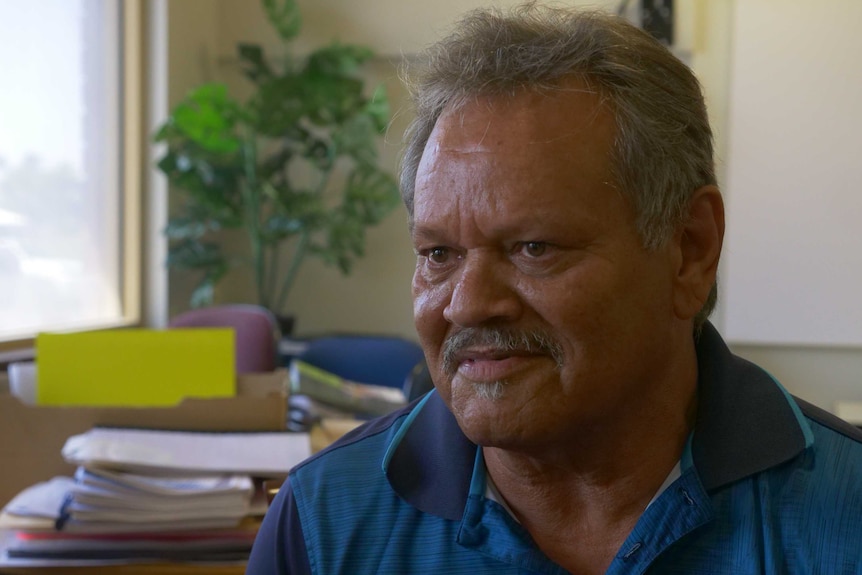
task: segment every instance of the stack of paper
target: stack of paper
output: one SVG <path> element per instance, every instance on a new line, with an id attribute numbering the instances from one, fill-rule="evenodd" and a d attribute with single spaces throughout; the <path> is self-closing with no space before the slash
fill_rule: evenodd
<path id="1" fill-rule="evenodd" d="M 306 429 L 321 418 L 335 416 L 339 414 L 343 417 L 372 417 L 386 414 L 406 404 L 406 397 L 401 389 L 385 386 L 359 383 L 346 380 L 334 374 L 295 359 L 291 364 L 289 381 L 291 394 L 289 400 L 289 425 L 296 430 Z"/>
<path id="2" fill-rule="evenodd" d="M 72 525 L 101 525 L 115 531 L 127 526 L 139 530 L 153 531 L 153 526 L 171 525 L 174 529 L 189 524 L 198 525 L 212 522 L 216 526 L 235 525 L 249 513 L 254 487 L 251 477 L 247 475 L 196 476 L 167 478 L 79 467 L 75 476 L 76 480 L 63 507 L 60 528 L 66 520 Z"/>
<path id="3" fill-rule="evenodd" d="M 260 487 L 262 477 L 284 477 L 292 466 L 311 454 L 308 435 L 282 432 L 218 433 L 96 428 L 69 439 L 63 449 L 64 459 L 79 466 L 74 477 L 58 477 L 25 490 L 8 504 L 0 517 L 0 528 L 14 529 L 14 537 L 6 543 L 7 557 L 16 560 L 48 559 L 141 560 L 156 558 L 192 561 L 231 560 L 247 558 L 259 519 L 266 509 L 266 499 Z"/>
<path id="4" fill-rule="evenodd" d="M 246 556 L 254 539 L 256 522 L 246 520 L 249 515 L 262 512 L 266 506 L 252 506 L 253 483 L 249 477 L 237 477 L 159 480 L 154 478 L 121 474 L 103 476 L 80 468 L 75 478 L 58 477 L 25 490 L 9 503 L 0 517 L 0 528 L 15 529 L 15 535 L 5 546 L 10 559 L 69 559 L 152 558 L 194 560 L 235 560 Z M 216 504 L 211 510 L 204 507 L 209 502 Z"/>

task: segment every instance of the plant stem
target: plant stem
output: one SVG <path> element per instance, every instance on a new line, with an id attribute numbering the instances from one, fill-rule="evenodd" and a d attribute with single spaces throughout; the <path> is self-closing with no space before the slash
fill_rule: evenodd
<path id="1" fill-rule="evenodd" d="M 280 241 L 275 241 L 269 248 L 269 257 L 268 274 L 266 280 L 267 289 L 266 292 L 267 302 L 274 302 L 276 293 L 277 286 L 278 268 L 279 270 Z M 279 308 L 271 308 L 273 312 Z"/>
<path id="2" fill-rule="evenodd" d="M 274 310 L 279 311 L 283 309 L 288 294 L 294 282 L 301 264 L 306 254 L 310 236 L 308 230 L 303 230 L 300 236 L 292 258 L 290 266 L 279 291 Z"/>
<path id="3" fill-rule="evenodd" d="M 306 254 L 310 238 L 310 232 L 304 228 L 300 235 L 295 249 L 291 259 L 291 262 L 275 301 L 276 305 L 272 310 L 279 311 L 283 310 L 288 295 L 294 283 L 299 270 Z M 333 170 L 331 169 L 323 173 L 315 189 L 315 194 L 323 194 L 329 182 Z"/>
<path id="4" fill-rule="evenodd" d="M 257 158 L 256 140 L 254 132 L 250 129 L 244 143 L 244 151 L 243 156 L 246 186 L 245 187 L 247 221 L 249 238 L 251 246 L 253 269 L 259 304 L 269 308 L 269 303 L 266 298 L 264 281 L 265 269 L 261 228 L 260 189 L 257 178 L 256 156 Z"/>

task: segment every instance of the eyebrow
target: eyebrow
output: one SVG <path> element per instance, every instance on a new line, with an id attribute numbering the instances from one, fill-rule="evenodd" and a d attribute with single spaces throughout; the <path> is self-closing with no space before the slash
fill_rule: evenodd
<path id="1" fill-rule="evenodd" d="M 409 226 L 411 235 L 414 240 L 418 239 L 426 241 L 430 240 L 434 240 L 441 237 L 443 235 L 439 229 L 431 226 L 421 224 L 417 226 L 414 221 L 411 221 Z"/>

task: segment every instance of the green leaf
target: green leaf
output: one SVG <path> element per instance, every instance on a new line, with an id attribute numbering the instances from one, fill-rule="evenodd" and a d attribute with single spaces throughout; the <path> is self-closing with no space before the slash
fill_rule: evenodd
<path id="1" fill-rule="evenodd" d="M 263 6 L 268 19 L 283 40 L 288 41 L 294 38 L 300 32 L 302 21 L 299 9 L 295 0 L 263 0 Z"/>
<path id="2" fill-rule="evenodd" d="M 203 242 L 186 238 L 169 246 L 167 261 L 167 265 L 174 268 L 195 270 L 201 269 L 227 268 L 227 261 L 219 245 L 212 242 Z"/>
<path id="3" fill-rule="evenodd" d="M 361 64 L 372 58 L 374 54 L 372 50 L 367 47 L 334 43 L 317 50 L 310 55 L 307 61 L 306 69 L 309 73 L 330 76 L 347 76 L 355 72 Z"/>
<path id="4" fill-rule="evenodd" d="M 361 80 L 347 77 L 329 76 L 312 73 L 304 73 L 302 77 L 302 102 L 304 114 L 315 124 L 319 126 L 328 126 L 332 124 L 340 124 L 363 108 L 366 103 L 362 95 L 363 84 Z"/>
<path id="5" fill-rule="evenodd" d="M 397 206 L 400 198 L 398 185 L 395 179 L 389 174 L 369 164 L 361 164 L 353 170 L 348 179 L 345 197 L 345 208 L 350 211 L 365 225 L 377 224 Z"/>
<path id="6" fill-rule="evenodd" d="M 309 251 L 321 259 L 327 264 L 335 266 L 345 275 L 350 273 L 354 257 L 364 254 L 364 226 L 342 207 L 333 213 L 323 243 L 315 243 L 311 245 Z"/>
<path id="7" fill-rule="evenodd" d="M 175 127 L 169 118 L 163 125 L 158 128 L 153 137 L 153 142 L 163 142 L 169 139 L 176 131 Z"/>
<path id="8" fill-rule="evenodd" d="M 307 159 L 319 170 L 326 172 L 332 169 L 336 159 L 337 150 L 333 143 L 319 138 L 313 138 L 308 143 L 303 155 Z"/>
<path id="9" fill-rule="evenodd" d="M 198 239 L 204 235 L 208 229 L 207 221 L 200 219 L 186 216 L 172 218 L 168 223 L 164 231 L 166 237 L 173 240 L 192 239 Z"/>
<path id="10" fill-rule="evenodd" d="M 371 117 L 365 114 L 360 114 L 352 117 L 345 122 L 340 129 L 333 133 L 334 144 L 340 153 L 347 155 L 363 163 L 373 163 L 377 155 L 376 140 L 379 136 Z"/>
<path id="11" fill-rule="evenodd" d="M 226 86 L 219 84 L 206 84 L 194 90 L 182 101 L 174 109 L 168 122 L 168 126 L 158 134 L 168 140 L 186 138 L 208 152 L 219 154 L 229 154 L 237 151 L 240 146 L 240 139 L 234 132 L 240 114 L 239 105 L 228 96 Z"/>
<path id="12" fill-rule="evenodd" d="M 207 306 L 213 303 L 215 287 L 217 283 L 221 280 L 228 270 L 227 265 L 215 267 L 209 269 L 193 291 L 190 297 L 190 303 L 191 307 L 196 308 Z"/>
<path id="13" fill-rule="evenodd" d="M 305 112 L 303 98 L 303 88 L 302 84 L 297 76 L 287 75 L 265 82 L 260 85 L 257 92 L 248 103 L 249 121 L 253 128 L 260 134 L 274 138 L 278 138 L 284 134 L 295 130 L 300 120 Z"/>
<path id="14" fill-rule="evenodd" d="M 301 232 L 306 227 L 303 221 L 298 218 L 280 214 L 276 214 L 268 218 L 264 224 L 264 230 L 268 237 L 282 239 Z"/>
<path id="15" fill-rule="evenodd" d="M 218 221 L 225 227 L 236 227 L 238 221 L 242 219 L 243 206 L 239 188 L 239 181 L 242 176 L 237 157 L 226 163 L 224 158 L 215 157 L 191 144 L 169 151 L 158 163 L 158 167 L 166 176 L 172 185 L 170 193 L 182 193 L 196 208 L 195 216 L 210 218 Z"/>
<path id="16" fill-rule="evenodd" d="M 373 121 L 378 132 L 382 133 L 387 129 L 391 111 L 384 85 L 380 84 L 376 88 L 371 98 L 368 102 L 365 112 Z"/>
<path id="17" fill-rule="evenodd" d="M 292 190 L 281 188 L 275 188 L 278 194 L 277 201 L 278 207 L 276 215 L 290 218 L 302 222 L 303 228 L 314 230 L 325 226 L 329 216 L 329 210 L 325 204 L 322 196 L 313 192 Z"/>
<path id="18" fill-rule="evenodd" d="M 258 83 L 262 81 L 273 77 L 273 72 L 266 61 L 263 48 L 260 45 L 241 43 L 238 46 L 238 53 L 243 71 L 243 74 L 254 83 Z"/>

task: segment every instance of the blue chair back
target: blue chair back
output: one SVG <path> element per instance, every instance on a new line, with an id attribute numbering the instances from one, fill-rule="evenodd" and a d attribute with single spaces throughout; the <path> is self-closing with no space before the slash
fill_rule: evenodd
<path id="1" fill-rule="evenodd" d="M 307 347 L 295 358 L 351 381 L 402 388 L 414 367 L 425 358 L 420 346 L 415 342 L 402 338 L 389 336 L 349 334 L 317 337 L 309 340 Z"/>

